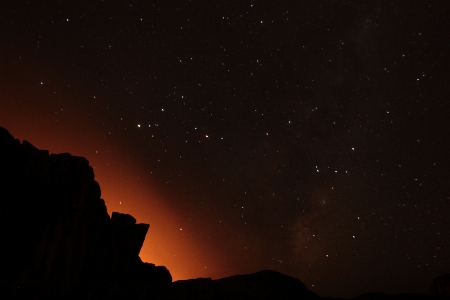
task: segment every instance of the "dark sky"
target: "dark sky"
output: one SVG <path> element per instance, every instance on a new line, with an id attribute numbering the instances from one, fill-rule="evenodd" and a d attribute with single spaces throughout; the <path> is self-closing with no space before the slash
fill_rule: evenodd
<path id="1" fill-rule="evenodd" d="M 0 1 L 0 123 L 19 139 L 27 139 L 39 148 L 85 156 L 94 168 L 109 210 L 129 213 L 151 226 L 141 257 L 145 261 L 167 266 L 176 280 L 199 277 L 221 277 L 267 269 L 273 269 L 301 279 L 312 290 L 322 296 L 353 296 L 366 292 L 428 292 L 432 279 L 449 271 L 450 261 L 449 95 L 450 15 L 448 1 L 236 1 Z"/>

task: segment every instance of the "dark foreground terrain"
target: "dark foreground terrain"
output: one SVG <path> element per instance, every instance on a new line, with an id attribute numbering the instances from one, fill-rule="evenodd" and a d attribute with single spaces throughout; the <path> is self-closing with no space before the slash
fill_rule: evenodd
<path id="1" fill-rule="evenodd" d="M 0 213 L 2 248 L 0 259 L 0 299 L 7 299 L 293 299 L 321 299 L 312 292 L 298 279 L 273 271 L 268 270 L 246 275 L 237 275 L 216 280 L 204 278 L 172 282 L 171 273 L 164 267 L 142 262 L 138 256 L 148 230 L 149 224 L 136 224 L 135 218 L 129 215 L 113 212 L 110 219 L 104 201 L 100 197 L 100 187 L 94 179 L 94 173 L 86 159 L 68 154 L 51 154 L 47 151 L 37 149 L 26 141 L 22 143 L 12 137 L 6 129 L 0 127 L 0 190 L 1 208 Z M 409 294 L 391 295 L 379 293 L 361 295 L 353 299 L 449 299 L 450 289 L 450 276 L 446 275 L 435 280 L 431 288 L 432 295 Z"/>

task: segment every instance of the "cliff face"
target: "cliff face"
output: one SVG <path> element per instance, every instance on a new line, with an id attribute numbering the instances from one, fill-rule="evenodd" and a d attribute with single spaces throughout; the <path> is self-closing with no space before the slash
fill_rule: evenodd
<path id="1" fill-rule="evenodd" d="M 22 144 L 12 137 L 5 129 L 0 127 L 0 196 L 1 202 L 0 219 L 2 246 L 2 253 L 0 259 L 2 299 L 39 297 L 40 298 L 128 298 L 144 294 L 151 294 L 156 291 L 151 282 L 158 282 L 160 288 L 171 283 L 171 277 L 166 268 L 142 263 L 138 256 L 146 235 L 149 225 L 145 224 L 137 224 L 132 216 L 116 213 L 109 218 L 104 201 L 100 197 L 100 187 L 94 179 L 94 173 L 86 159 L 68 154 L 50 154 L 46 151 L 37 149 L 25 140 Z"/>

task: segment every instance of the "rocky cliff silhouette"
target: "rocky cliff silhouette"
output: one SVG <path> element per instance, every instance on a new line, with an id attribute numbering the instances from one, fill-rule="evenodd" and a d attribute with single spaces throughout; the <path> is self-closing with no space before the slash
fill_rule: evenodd
<path id="1" fill-rule="evenodd" d="M 5 129 L 0 126 L 0 224 L 1 228 L 0 285 L 0 299 L 159 299 L 163 300 L 192 299 L 319 299 L 301 281 L 274 271 L 263 271 L 247 275 L 238 275 L 216 280 L 203 278 L 173 282 L 169 271 L 164 267 L 142 262 L 138 256 L 149 228 L 149 224 L 136 224 L 136 220 L 130 215 L 113 212 L 110 219 L 100 192 L 100 187 L 94 179 L 94 174 L 87 159 L 66 154 L 50 154 L 45 150 L 39 150 L 25 140 L 22 144 Z M 430 299 L 434 296 L 418 295 L 403 295 L 367 294 L 357 299 Z M 448 292 L 449 288 L 445 280 L 435 280 L 432 290 L 436 293 Z M 442 295 L 432 299 L 448 299 Z"/>
<path id="2" fill-rule="evenodd" d="M 109 218 L 104 201 L 100 197 L 100 187 L 94 179 L 94 173 L 86 159 L 68 154 L 50 154 L 44 150 L 39 150 L 26 141 L 21 144 L 8 133 L 4 128 L 0 128 L 0 184 L 1 206 L 0 219 L 2 231 L 2 254 L 0 258 L 1 280 L 1 299 L 36 299 L 131 299 L 141 295 L 152 295 L 171 284 L 172 278 L 166 267 L 159 267 L 141 262 L 138 255 L 144 241 L 149 225 L 145 224 L 136 224 L 136 220 L 130 215 L 115 213 Z"/>

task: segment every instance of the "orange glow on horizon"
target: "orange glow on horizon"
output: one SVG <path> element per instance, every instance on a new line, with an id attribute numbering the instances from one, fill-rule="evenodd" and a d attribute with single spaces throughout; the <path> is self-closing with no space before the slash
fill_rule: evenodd
<path id="1" fill-rule="evenodd" d="M 21 111 L 20 117 L 13 114 L 0 113 L 0 125 L 6 128 L 15 138 L 28 141 L 39 149 L 47 150 L 51 153 L 59 153 L 68 152 L 73 155 L 86 157 L 94 169 L 96 181 L 100 184 L 102 195 L 110 215 L 114 211 L 130 214 L 136 218 L 137 222 L 150 224 L 150 228 L 140 254 L 142 261 L 166 266 L 172 274 L 173 280 L 207 277 L 217 278 L 229 275 L 231 271 L 226 269 L 223 262 L 208 251 L 204 241 L 195 240 L 189 233 L 193 230 L 197 230 L 196 225 L 183 224 L 175 212 L 169 208 L 163 192 L 151 184 L 151 179 L 146 177 L 145 172 L 137 167 L 138 161 L 131 164 L 125 163 L 119 149 L 111 145 L 107 140 L 99 138 L 86 126 L 77 127 L 68 125 L 55 128 L 51 123 L 44 120 L 40 120 L 30 113 L 31 118 L 25 117 Z M 18 122 L 23 119 L 29 123 Z"/>

